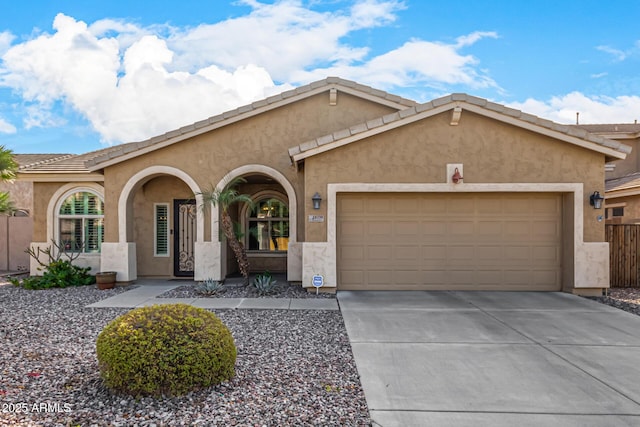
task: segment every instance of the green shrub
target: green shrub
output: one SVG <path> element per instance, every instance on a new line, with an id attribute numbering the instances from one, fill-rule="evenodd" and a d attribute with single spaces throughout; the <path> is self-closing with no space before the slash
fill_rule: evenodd
<path id="1" fill-rule="evenodd" d="M 25 278 L 21 281 L 17 279 L 10 279 L 11 283 L 17 286 L 20 286 L 26 289 L 37 289 L 60 288 L 89 285 L 95 283 L 95 277 L 89 274 L 90 267 L 83 268 L 73 265 L 69 260 L 54 260 L 48 264 L 45 268 L 42 276 L 33 276 Z"/>
<path id="2" fill-rule="evenodd" d="M 190 391 L 211 386 L 230 379 L 235 375 L 236 349 L 232 335 L 224 323 L 212 312 L 185 304 L 167 304 L 135 309 L 119 317 L 107 325 L 97 338 L 97 355 L 101 376 L 107 386 L 114 391 L 136 396 L 182 395 Z"/>

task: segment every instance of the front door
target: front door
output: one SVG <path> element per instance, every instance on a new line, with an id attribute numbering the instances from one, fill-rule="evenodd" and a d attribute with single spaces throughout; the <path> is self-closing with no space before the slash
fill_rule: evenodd
<path id="1" fill-rule="evenodd" d="M 196 220 L 197 214 L 195 200 L 191 199 L 176 199 L 174 202 L 174 275 L 182 277 L 194 276 L 194 245 L 196 238 Z"/>

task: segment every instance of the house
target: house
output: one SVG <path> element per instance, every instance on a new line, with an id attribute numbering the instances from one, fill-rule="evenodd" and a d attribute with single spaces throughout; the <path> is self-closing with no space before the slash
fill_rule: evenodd
<path id="1" fill-rule="evenodd" d="M 83 251 L 78 261 L 98 271 L 116 271 L 118 281 L 132 281 L 140 277 L 185 277 L 222 279 L 238 270 L 234 258 L 219 230 L 219 211 L 202 207 L 201 191 L 223 187 L 236 176 L 247 179 L 238 189 L 253 198 L 257 207 L 238 206 L 230 213 L 238 224 L 254 271 L 286 272 L 288 280 L 310 287 L 322 284 L 329 292 L 338 289 L 449 289 L 562 291 L 598 295 L 608 286 L 608 247 L 604 239 L 603 211 L 590 206 L 590 194 L 604 193 L 605 163 L 624 158 L 630 151 L 628 145 L 464 94 L 455 94 L 421 104 L 355 82 L 331 77 L 239 108 L 140 142 L 133 142 L 82 155 L 70 156 L 20 169 L 20 179 L 33 181 L 33 249 L 48 247 L 51 241 L 63 241 L 67 250 Z"/>
<path id="2" fill-rule="evenodd" d="M 605 179 L 605 215 L 607 223 L 616 224 L 627 224 L 640 223 L 640 124 L 636 123 L 578 125 L 577 127 L 606 138 L 619 141 L 633 148 L 632 153 L 624 159 L 607 164 Z"/>

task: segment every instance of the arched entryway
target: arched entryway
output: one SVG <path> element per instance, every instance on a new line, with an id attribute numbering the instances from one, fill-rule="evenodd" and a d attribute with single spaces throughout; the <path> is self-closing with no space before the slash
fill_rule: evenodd
<path id="1" fill-rule="evenodd" d="M 268 271 L 272 273 L 278 272 L 287 273 L 288 280 L 297 280 L 300 275 L 300 252 L 297 240 L 297 198 L 293 187 L 287 179 L 277 170 L 261 165 L 247 165 L 236 169 L 225 176 L 216 188 L 221 189 L 235 178 L 241 177 L 244 181 L 237 186 L 238 193 L 250 196 L 254 203 L 253 207 L 244 204 L 231 207 L 230 214 L 237 228 L 238 234 L 246 249 L 250 265 L 250 271 L 258 273 Z M 224 243 L 221 247 L 221 259 L 224 260 L 221 267 L 221 277 L 238 273 L 237 262 L 229 246 Z M 212 241 L 219 241 L 219 210 L 212 209 Z"/>
<path id="2" fill-rule="evenodd" d="M 198 185 L 188 174 L 179 169 L 166 166 L 152 166 L 137 173 L 129 179 L 123 188 L 118 201 L 118 243 L 103 243 L 102 269 L 114 270 L 119 272 L 118 280 L 133 280 L 140 276 L 172 277 L 177 276 L 193 277 L 198 261 L 198 243 L 204 240 L 204 221 L 201 207 L 202 203 L 200 196 L 193 196 L 200 192 Z"/>

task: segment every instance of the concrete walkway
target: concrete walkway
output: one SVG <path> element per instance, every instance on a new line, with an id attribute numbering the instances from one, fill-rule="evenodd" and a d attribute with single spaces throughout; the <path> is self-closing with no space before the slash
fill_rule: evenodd
<path id="1" fill-rule="evenodd" d="M 576 296 L 560 293 L 458 292 L 342 292 L 337 294 L 374 426 L 595 426 L 640 426 L 640 317 Z"/>
<path id="2" fill-rule="evenodd" d="M 170 290 L 181 286 L 189 282 L 146 279 L 142 279 L 135 282 L 135 288 L 89 305 L 86 307 L 101 308 L 109 307 L 132 308 L 148 306 L 156 304 L 187 303 L 197 307 L 211 309 L 271 309 L 294 310 L 338 310 L 338 304 L 336 299 L 322 298 L 205 298 L 157 298 L 161 295 Z"/>

